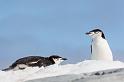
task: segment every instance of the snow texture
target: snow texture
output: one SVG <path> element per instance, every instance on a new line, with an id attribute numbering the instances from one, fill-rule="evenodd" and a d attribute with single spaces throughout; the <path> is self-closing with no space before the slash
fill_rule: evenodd
<path id="1" fill-rule="evenodd" d="M 83 74 L 73 75 L 75 74 L 69 75 L 64 75 L 60 76 L 50 77 L 46 78 L 38 79 L 27 81 L 25 82 L 124 82 L 124 69 L 116 69 L 112 70 L 109 70 L 99 71 L 92 73 L 87 74 Z"/>
<path id="2" fill-rule="evenodd" d="M 91 60 L 88 60 L 80 62 L 76 64 L 58 65 L 52 65 L 45 68 L 40 68 L 36 67 L 30 68 L 32 67 L 27 68 L 24 70 L 12 71 L 14 70 L 3 72 L 5 71 L 0 71 L 0 82 L 112 82 L 110 81 L 117 82 L 124 82 L 124 63 L 119 61 L 101 61 Z"/>

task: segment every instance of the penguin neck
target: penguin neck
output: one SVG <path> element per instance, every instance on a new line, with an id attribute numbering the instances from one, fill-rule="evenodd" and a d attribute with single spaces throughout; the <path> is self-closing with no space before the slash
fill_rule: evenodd
<path id="1" fill-rule="evenodd" d="M 104 40 L 105 39 L 99 36 L 94 38 L 91 40 L 94 41 Z"/>
<path id="2" fill-rule="evenodd" d="M 55 64 L 54 60 L 51 58 L 48 59 L 50 60 L 52 64 Z"/>

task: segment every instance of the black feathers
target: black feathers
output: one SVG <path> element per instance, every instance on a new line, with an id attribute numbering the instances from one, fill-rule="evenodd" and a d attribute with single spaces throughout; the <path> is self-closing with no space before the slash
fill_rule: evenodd
<path id="1" fill-rule="evenodd" d="M 91 46 L 91 55 L 92 53 L 92 44 Z"/>
<path id="2" fill-rule="evenodd" d="M 98 29 L 95 29 L 89 32 L 94 32 L 94 33 L 98 32 L 102 32 L 102 38 L 104 38 L 105 40 L 105 36 L 102 30 Z"/>
<path id="3" fill-rule="evenodd" d="M 62 58 L 62 57 L 55 55 L 53 55 L 49 57 L 33 56 L 30 56 L 21 58 L 17 60 L 10 66 L 8 67 L 10 68 L 3 69 L 3 71 L 7 71 L 8 70 L 13 69 L 18 66 L 19 69 L 24 69 L 27 67 L 19 68 L 19 65 L 24 65 L 30 67 L 37 67 L 35 66 L 41 67 L 45 67 L 56 63 L 54 61 L 53 59 Z"/>
<path id="4" fill-rule="evenodd" d="M 91 31 L 89 32 L 101 32 L 103 31 L 99 29 L 95 29 Z"/>

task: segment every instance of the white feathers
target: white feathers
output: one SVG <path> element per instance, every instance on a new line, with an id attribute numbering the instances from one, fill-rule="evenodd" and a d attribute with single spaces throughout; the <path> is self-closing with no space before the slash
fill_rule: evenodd
<path id="1" fill-rule="evenodd" d="M 54 60 L 55 64 L 59 64 L 65 60 L 62 60 L 62 58 L 53 58 L 53 62 Z"/>
<path id="2" fill-rule="evenodd" d="M 112 62 L 113 58 L 112 53 L 107 41 L 101 37 L 97 37 L 99 38 L 94 38 L 92 41 L 92 52 L 91 59 L 94 60 L 111 60 Z"/>
<path id="3" fill-rule="evenodd" d="M 112 53 L 107 41 L 105 38 L 105 36 L 103 32 L 101 32 L 103 31 L 99 29 L 95 29 L 91 31 L 86 33 L 88 35 L 92 38 L 92 42 L 91 49 L 92 50 L 91 54 L 92 52 L 91 56 L 91 60 L 107 60 L 112 61 L 113 59 Z"/>
<path id="4" fill-rule="evenodd" d="M 15 71 L 20 69 L 24 69 L 28 67 L 27 65 L 23 64 L 18 64 L 13 70 Z"/>

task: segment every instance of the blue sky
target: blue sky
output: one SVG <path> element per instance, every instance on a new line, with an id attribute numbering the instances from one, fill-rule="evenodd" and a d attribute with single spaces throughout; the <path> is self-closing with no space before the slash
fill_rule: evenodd
<path id="1" fill-rule="evenodd" d="M 124 55 L 124 49 L 123 45 L 124 39 L 123 37 L 124 33 L 124 0 L 10 0 L 12 1 L 6 0 L 0 0 L 0 68 L 2 68 L 6 67 L 19 58 L 31 55 L 34 55 L 49 56 L 53 54 L 57 54 L 64 57 L 67 57 L 68 59 L 67 63 L 75 63 L 89 58 L 90 54 L 90 44 L 91 39 L 87 36 L 84 33 L 96 27 L 100 28 L 104 31 L 111 48 L 112 49 L 115 60 L 119 60 L 123 61 Z"/>

